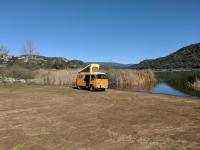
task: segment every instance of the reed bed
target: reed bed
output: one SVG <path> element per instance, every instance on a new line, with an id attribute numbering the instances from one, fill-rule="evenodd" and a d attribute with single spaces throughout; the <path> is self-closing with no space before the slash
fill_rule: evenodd
<path id="1" fill-rule="evenodd" d="M 123 69 L 112 69 L 108 70 L 105 70 L 106 74 L 108 75 L 109 81 L 109 87 L 114 88 L 123 88 L 136 87 L 140 87 L 146 83 L 149 82 L 155 82 L 156 80 L 155 75 L 153 71 L 148 69 L 146 70 L 141 70 Z"/>
<path id="2" fill-rule="evenodd" d="M 32 81 L 32 82 L 36 84 L 49 85 L 56 85 L 67 86 L 65 85 L 69 86 L 73 85 L 76 79 L 76 76 L 79 70 L 80 69 L 73 69 L 57 70 L 48 70 L 40 69 L 35 71 L 36 76 L 35 77 Z"/>
<path id="3" fill-rule="evenodd" d="M 140 71 L 128 69 L 112 69 L 110 70 L 102 70 L 108 75 L 109 81 L 109 87 L 112 88 L 119 88 L 136 87 L 140 86 L 145 83 L 155 81 L 155 76 L 152 70 L 140 70 Z M 35 77 L 32 81 L 33 81 L 33 83 L 45 85 L 62 85 L 60 86 L 66 85 L 71 86 L 75 83 L 77 72 L 78 74 L 79 69 L 75 69 L 57 70 L 48 70 L 40 69 L 35 72 L 36 76 Z"/>
<path id="4" fill-rule="evenodd" d="M 190 83 L 190 88 L 191 86 L 194 90 L 199 91 L 200 91 L 200 79 L 196 79 L 191 85 Z"/>

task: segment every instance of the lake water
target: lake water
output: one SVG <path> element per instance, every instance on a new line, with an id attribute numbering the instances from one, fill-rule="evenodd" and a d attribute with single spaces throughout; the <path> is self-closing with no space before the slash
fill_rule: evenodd
<path id="1" fill-rule="evenodd" d="M 149 83 L 138 90 L 140 91 L 153 93 L 166 94 L 177 96 L 188 96 L 200 99 L 200 92 L 187 87 L 179 86 L 170 84 L 167 82 L 166 81 L 176 73 L 174 72 L 159 72 L 161 73 L 156 73 L 156 76 L 161 80 L 157 83 Z"/>
<path id="2" fill-rule="evenodd" d="M 191 96 L 185 93 L 175 89 L 175 88 L 172 87 L 168 84 L 164 82 L 159 82 L 161 83 L 156 84 L 154 88 L 148 92 L 155 93 L 168 94 L 176 96 Z"/>
<path id="3" fill-rule="evenodd" d="M 195 91 L 191 89 L 184 87 L 177 87 L 173 85 L 168 84 L 167 82 L 161 81 L 162 82 L 154 83 L 150 83 L 146 85 L 142 86 L 144 87 L 139 87 L 137 90 L 137 88 L 134 90 L 141 92 L 145 92 L 159 94 L 167 94 L 176 96 L 185 97 L 191 97 L 195 98 L 200 99 L 200 92 Z"/>
<path id="4" fill-rule="evenodd" d="M 143 92 L 159 94 L 165 94 L 182 97 L 191 97 L 200 100 L 200 91 L 197 91 L 193 89 L 186 86 L 182 86 L 186 84 L 176 85 L 172 82 L 169 82 L 171 78 L 172 77 L 178 74 L 175 72 L 169 71 L 171 72 L 156 72 L 156 77 L 158 81 L 159 82 L 151 82 L 144 84 L 146 85 L 130 86 L 124 86 L 117 89 L 121 90 L 132 91 Z M 183 74 L 181 73 L 186 73 L 184 72 L 177 72 L 179 73 Z M 186 80 L 185 82 L 187 82 Z"/>

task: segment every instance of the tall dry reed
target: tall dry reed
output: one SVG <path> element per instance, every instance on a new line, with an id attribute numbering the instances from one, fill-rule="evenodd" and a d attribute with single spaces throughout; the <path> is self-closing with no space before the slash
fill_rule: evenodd
<path id="1" fill-rule="evenodd" d="M 193 88 L 194 90 L 199 91 L 200 91 L 200 80 L 198 79 L 197 78 L 194 82 L 189 84 L 189 86 Z"/>
<path id="2" fill-rule="evenodd" d="M 109 81 L 109 87 L 114 88 L 122 88 L 135 87 L 139 87 L 144 84 L 148 82 L 155 82 L 156 80 L 155 76 L 153 71 L 148 69 L 146 70 L 141 70 L 123 69 L 112 69 L 108 70 L 105 70 L 106 74 L 108 75 Z"/>
<path id="3" fill-rule="evenodd" d="M 140 70 L 140 71 L 128 69 L 111 69 L 109 70 L 103 70 L 107 75 L 109 79 L 109 87 L 114 88 L 119 88 L 136 87 L 140 86 L 145 83 L 155 81 L 155 77 L 153 71 L 149 70 Z M 40 69 L 35 72 L 36 75 L 34 79 L 33 78 L 33 83 L 45 85 L 73 85 L 73 83 L 75 83 L 77 72 L 78 74 L 79 69 L 75 69 L 57 70 L 46 70 Z"/>
<path id="4" fill-rule="evenodd" d="M 32 81 L 33 81 L 33 83 L 45 85 L 73 85 L 75 81 L 76 77 L 77 74 L 79 70 L 77 69 L 73 69 L 57 70 L 48 70 L 40 69 L 36 71 L 35 72 L 36 76 L 35 77 Z"/>

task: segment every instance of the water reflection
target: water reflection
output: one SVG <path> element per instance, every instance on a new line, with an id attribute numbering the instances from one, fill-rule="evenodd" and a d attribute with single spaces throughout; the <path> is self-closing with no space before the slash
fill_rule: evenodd
<path id="1" fill-rule="evenodd" d="M 152 90 L 149 91 L 152 93 L 160 93 L 163 94 L 161 93 L 168 94 L 178 96 L 189 96 L 189 95 L 178 90 L 172 87 L 168 84 L 164 82 L 160 82 L 162 83 L 158 83 Z"/>
<path id="2" fill-rule="evenodd" d="M 150 82 L 143 85 L 139 85 L 131 87 L 125 86 L 127 87 L 120 88 L 118 88 L 122 90 L 135 91 L 144 92 L 160 94 L 167 94 L 177 96 L 189 96 L 194 97 L 199 99 L 200 97 L 200 92 L 194 90 L 186 87 L 179 87 L 175 85 L 170 84 L 164 81 L 159 81 L 161 82 Z"/>
<path id="3" fill-rule="evenodd" d="M 181 85 L 172 84 L 169 82 L 168 82 L 171 77 L 177 74 L 177 72 L 156 72 L 156 76 L 159 81 L 157 82 L 149 82 L 142 85 L 136 85 L 132 86 L 126 85 L 122 85 L 121 88 L 115 85 L 113 87 L 118 87 L 118 89 L 125 90 L 133 91 L 137 91 L 153 93 L 168 94 L 176 96 L 189 96 L 194 97 L 200 99 L 200 91 L 195 91 L 194 89 Z M 112 86 L 110 86 L 111 87 L 112 89 Z"/>

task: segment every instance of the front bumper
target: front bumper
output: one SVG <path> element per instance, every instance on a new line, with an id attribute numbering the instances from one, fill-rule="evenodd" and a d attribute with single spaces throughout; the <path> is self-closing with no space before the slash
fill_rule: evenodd
<path id="1" fill-rule="evenodd" d="M 108 85 L 100 85 L 99 89 L 100 88 L 102 88 L 107 89 L 108 87 Z"/>

